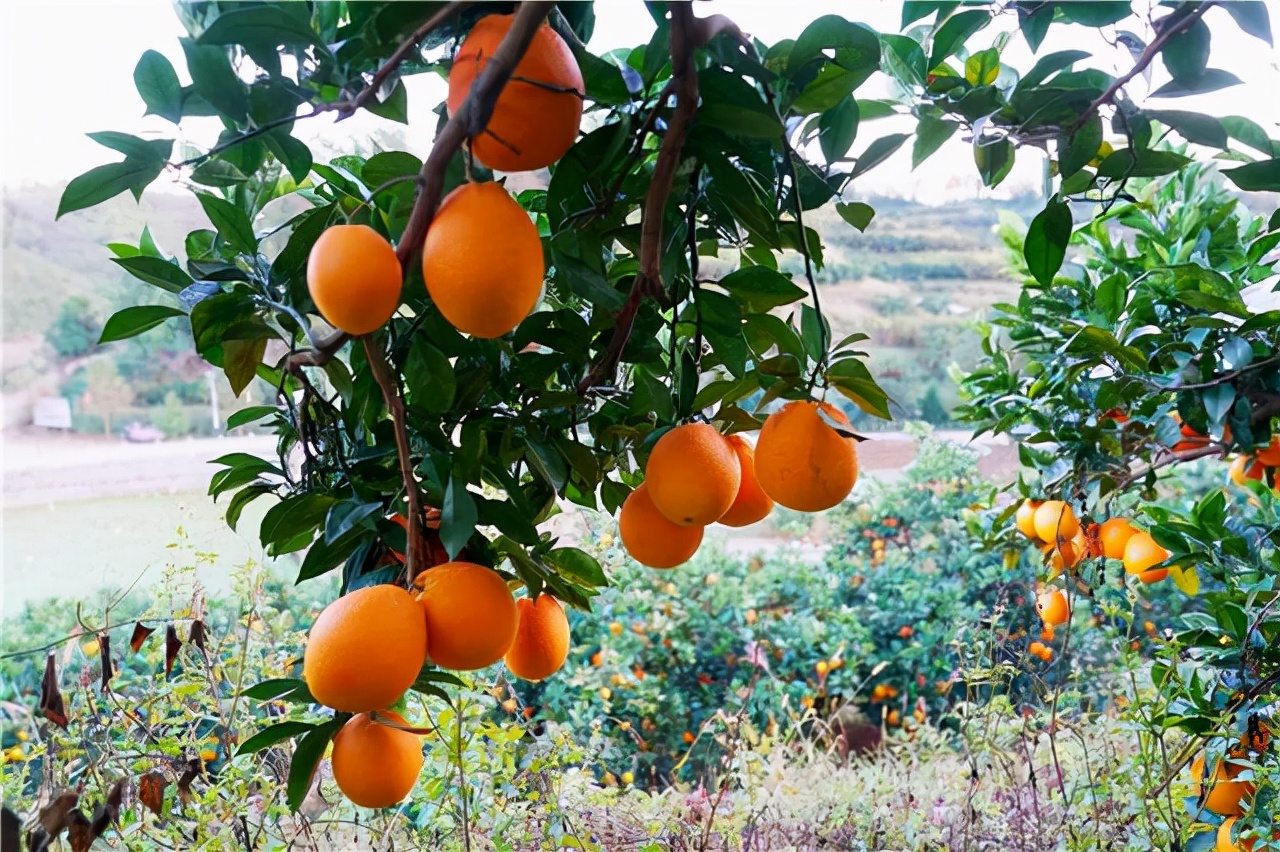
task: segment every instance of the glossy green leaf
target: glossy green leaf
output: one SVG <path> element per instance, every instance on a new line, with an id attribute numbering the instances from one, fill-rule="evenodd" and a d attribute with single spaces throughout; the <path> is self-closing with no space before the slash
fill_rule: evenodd
<path id="1" fill-rule="evenodd" d="M 1071 137 L 1067 145 L 1061 149 L 1059 160 L 1059 174 L 1064 180 L 1075 174 L 1096 157 L 1104 138 L 1102 119 L 1096 115 L 1091 115 L 1085 122 Z"/>
<path id="2" fill-rule="evenodd" d="M 1176 83 L 1193 84 L 1205 71 L 1209 57 L 1211 37 L 1209 29 L 1203 20 L 1197 19 L 1189 26 L 1185 26 L 1167 41 L 1161 51 L 1162 61 Z"/>
<path id="3" fill-rule="evenodd" d="M 844 203 L 836 203 L 837 214 L 846 222 L 860 231 L 865 231 L 876 214 L 874 210 L 869 204 L 861 202 L 852 202 Z"/>
<path id="4" fill-rule="evenodd" d="M 162 54 L 154 50 L 148 50 L 143 53 L 135 67 L 133 74 L 135 86 L 146 107 L 145 115 L 157 115 L 176 124 L 182 119 L 182 88 L 175 70 L 169 60 Z"/>
<path id="5" fill-rule="evenodd" d="M 953 136 L 959 127 L 959 123 L 932 115 L 923 115 L 920 120 L 916 132 L 912 156 L 912 165 L 913 169 L 917 167 L 940 148 L 945 142 Z"/>
<path id="6" fill-rule="evenodd" d="M 143 160 L 136 158 L 127 158 L 122 162 L 99 166 L 71 180 L 65 188 L 60 198 L 55 218 L 59 218 L 67 213 L 92 207 L 128 190 L 138 198 L 146 186 L 159 176 L 164 166 L 164 161 L 156 157 Z"/>
<path id="7" fill-rule="evenodd" d="M 1241 189 L 1247 191 L 1280 191 L 1280 158 L 1273 158 L 1230 169 L 1223 170 L 1223 174 L 1227 177 Z"/>
<path id="8" fill-rule="evenodd" d="M 819 145 L 827 162 L 831 163 L 844 157 L 848 152 L 856 137 L 859 123 L 859 111 L 857 102 L 853 97 L 844 99 L 819 117 Z"/>
<path id="9" fill-rule="evenodd" d="M 440 538 L 450 559 L 455 559 L 465 546 L 472 535 L 478 522 L 478 513 L 476 504 L 464 478 L 452 474 L 445 492 L 441 514 Z"/>
<path id="10" fill-rule="evenodd" d="M 1150 97 L 1154 98 L 1167 97 L 1177 97 L 1207 93 L 1243 83 L 1243 81 L 1233 73 L 1224 70 L 1211 68 L 1205 70 L 1194 78 L 1175 79 L 1161 86 L 1151 93 Z"/>
<path id="11" fill-rule="evenodd" d="M 1213 117 L 1194 112 L 1175 110 L 1145 110 L 1145 115 L 1172 128 L 1189 142 L 1220 148 L 1226 148 L 1228 144 L 1227 133 L 1220 121 Z"/>
<path id="12" fill-rule="evenodd" d="M 1272 33 L 1267 3 L 1262 0 L 1234 0 L 1220 5 L 1230 15 L 1241 30 L 1264 41 L 1269 45 L 1273 45 Z"/>
<path id="13" fill-rule="evenodd" d="M 255 753 L 286 740 L 313 730 L 317 726 L 312 723 L 297 721 L 286 721 L 269 726 L 258 731 L 240 744 L 236 751 L 237 756 Z"/>
<path id="14" fill-rule="evenodd" d="M 909 138 L 909 134 L 901 133 L 896 133 L 877 139 L 870 143 L 864 151 L 857 159 L 854 167 L 849 174 L 849 179 L 853 180 L 886 160 L 896 152 Z"/>
<path id="15" fill-rule="evenodd" d="M 1169 151 L 1145 149 L 1132 150 L 1127 148 L 1114 151 L 1102 162 L 1097 171 L 1098 176 L 1115 179 L 1158 177 L 1175 172 L 1192 161 L 1189 157 Z"/>
<path id="16" fill-rule="evenodd" d="M 286 790 L 288 806 L 295 812 L 300 808 L 310 788 L 315 772 L 328 744 L 345 719 L 336 718 L 331 721 L 313 729 L 301 737 L 296 746 L 290 761 Z"/>
<path id="17" fill-rule="evenodd" d="M 181 39 L 195 93 L 212 107 L 236 121 L 244 121 L 248 114 L 248 97 L 245 85 L 237 76 L 231 64 L 225 47 L 197 43 L 190 39 Z"/>
<path id="18" fill-rule="evenodd" d="M 947 19 L 933 36 L 932 47 L 928 62 L 928 68 L 933 69 L 964 46 L 967 39 L 986 26 L 991 20 L 990 12 L 983 10 L 971 10 L 958 13 Z"/>
<path id="19" fill-rule="evenodd" d="M 172 293 L 180 293 L 194 282 L 191 276 L 174 263 L 162 258 L 139 255 L 132 257 L 111 258 L 112 262 L 117 264 L 134 277 Z"/>
<path id="20" fill-rule="evenodd" d="M 1031 222 L 1024 241 L 1023 248 L 1028 268 L 1035 279 L 1044 286 L 1050 286 L 1064 259 L 1067 245 L 1070 239 L 1073 225 L 1069 205 L 1059 200 L 1051 199 L 1047 206 Z"/>
<path id="21" fill-rule="evenodd" d="M 717 284 L 752 312 L 764 312 L 780 306 L 798 301 L 804 297 L 805 291 L 794 283 L 789 277 L 777 271 L 761 266 L 753 266 L 740 269 L 730 273 L 719 280 Z"/>
<path id="22" fill-rule="evenodd" d="M 141 305 L 124 308 L 118 311 L 108 319 L 98 340 L 99 344 L 131 338 L 159 325 L 172 317 L 186 315 L 180 309 L 163 305 Z"/>

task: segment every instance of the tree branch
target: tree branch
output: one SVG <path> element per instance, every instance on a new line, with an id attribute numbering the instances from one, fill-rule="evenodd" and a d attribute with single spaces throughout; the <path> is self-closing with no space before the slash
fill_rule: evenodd
<path id="1" fill-rule="evenodd" d="M 283 365 L 286 372 L 295 374 L 304 367 L 319 367 L 327 363 L 339 349 L 347 343 L 351 337 L 344 332 L 335 329 L 331 334 L 316 341 L 316 345 L 312 348 L 298 351 L 288 356 Z"/>
<path id="2" fill-rule="evenodd" d="M 670 50 L 675 86 L 676 105 L 660 147 L 651 182 L 645 196 L 641 217 L 641 240 L 638 259 L 639 270 L 626 301 L 615 317 L 615 328 L 609 344 L 599 362 L 578 385 L 578 393 L 585 393 L 596 385 L 612 383 L 624 349 L 630 337 L 639 307 L 645 296 L 661 297 L 666 291 L 661 278 L 663 220 L 690 121 L 696 111 L 699 90 L 696 70 L 692 66 L 693 53 L 699 45 L 695 40 L 696 20 L 688 3 L 671 4 Z"/>
<path id="3" fill-rule="evenodd" d="M 1178 11 L 1161 20 L 1166 24 L 1146 47 L 1130 70 L 1116 79 L 1081 115 L 1071 127 L 1069 135 L 1073 135 L 1104 105 L 1112 102 L 1117 93 L 1135 77 L 1145 71 L 1172 37 L 1184 31 L 1203 16 L 1216 3 L 1211 0 L 1201 3 L 1179 20 L 1172 20 L 1178 16 Z"/>
<path id="4" fill-rule="evenodd" d="M 544 0 L 526 0 L 520 4 L 511 27 L 474 82 L 466 100 L 441 131 L 421 169 L 422 188 L 416 200 L 397 250 L 402 267 L 407 268 L 417 255 L 443 195 L 444 178 L 447 165 L 466 140 L 481 133 L 489 121 L 498 98 L 540 26 L 555 4 Z"/>

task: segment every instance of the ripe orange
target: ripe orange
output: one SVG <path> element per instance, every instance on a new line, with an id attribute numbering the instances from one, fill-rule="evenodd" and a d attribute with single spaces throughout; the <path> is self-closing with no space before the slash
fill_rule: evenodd
<path id="1" fill-rule="evenodd" d="M 411 594 L 400 586 L 378 585 L 355 590 L 330 603 L 315 620 L 309 633 L 304 659 L 303 676 L 311 693 L 319 703 L 340 711 L 355 713 L 382 709 L 393 703 L 412 685 L 423 665 L 427 648 L 427 625 Z"/>
<path id="2" fill-rule="evenodd" d="M 329 324 L 351 335 L 363 335 L 373 332 L 388 321 L 400 303 L 403 273 L 395 251 L 387 240 L 367 225 L 331 225 L 317 239 L 309 253 L 306 278 L 309 292 L 320 313 Z"/>
<path id="3" fill-rule="evenodd" d="M 1120 560 L 1124 558 L 1125 547 L 1130 538 L 1138 531 L 1127 518 L 1119 517 L 1106 520 L 1099 526 L 1098 538 L 1102 548 L 1102 553 L 1106 558 Z"/>
<path id="4" fill-rule="evenodd" d="M 645 471 L 646 482 L 651 500 L 661 513 L 672 522 L 685 526 L 703 526 L 715 522 L 729 510 L 738 494 L 742 479 L 742 468 L 733 446 L 717 429 L 707 423 L 690 423 L 674 427 L 660 437 L 650 453 Z"/>
<path id="5" fill-rule="evenodd" d="M 428 636 L 428 656 L 440 667 L 457 670 L 472 670 L 484 668 L 498 661 L 508 652 L 516 635 L 519 620 L 516 603 L 506 583 L 498 573 L 488 567 L 466 562 L 450 562 L 425 570 L 415 578 L 415 585 L 421 589 L 418 598 L 425 612 Z"/>
<path id="6" fill-rule="evenodd" d="M 566 660 L 570 644 L 570 629 L 564 609 L 557 599 L 547 594 L 540 594 L 535 601 L 528 598 L 517 599 L 518 624 L 515 638 L 505 656 L 506 665 L 512 674 L 522 679 L 532 681 L 543 680 L 558 671 Z"/>
<path id="7" fill-rule="evenodd" d="M 655 506 L 649 492 L 649 483 L 644 483 L 630 494 L 622 506 L 618 516 L 619 532 L 624 547 L 630 556 L 638 562 L 649 567 L 662 569 L 673 568 L 688 561 L 698 549 L 703 537 L 703 526 L 681 526 L 670 521 Z"/>
<path id="8" fill-rule="evenodd" d="M 1072 508 L 1064 502 L 1055 500 L 1043 502 L 1036 510 L 1033 521 L 1037 536 L 1043 541 L 1053 543 L 1061 539 L 1070 540 L 1081 528 Z"/>
<path id="9" fill-rule="evenodd" d="M 1265 465 L 1248 456 L 1240 455 L 1234 458 L 1230 464 L 1228 471 L 1229 480 L 1236 485 L 1243 486 L 1250 481 L 1263 481 L 1265 473 Z"/>
<path id="10" fill-rule="evenodd" d="M 482 134 L 470 141 L 472 153 L 486 166 L 503 171 L 528 171 L 547 167 L 561 158 L 572 145 L 579 131 L 583 106 L 581 94 L 585 88 L 581 72 L 568 45 L 549 25 L 543 24 L 535 34 L 526 53 L 517 64 L 511 78 L 498 97 L 491 117 Z M 510 28 L 515 16 L 509 14 L 485 16 L 472 27 L 458 51 L 448 77 L 448 111 L 451 116 L 460 109 L 475 80 Z"/>
<path id="11" fill-rule="evenodd" d="M 719 523 L 733 527 L 747 526 L 763 519 L 773 510 L 773 501 L 761 488 L 755 474 L 754 450 L 746 439 L 739 435 L 730 435 L 727 439 L 737 456 L 741 471 L 741 482 L 734 501 L 726 513 L 719 518 Z"/>
<path id="12" fill-rule="evenodd" d="M 1152 567 L 1165 561 L 1171 553 L 1159 545 L 1150 534 L 1144 531 L 1137 531 L 1126 542 L 1123 558 L 1126 573 L 1138 575 L 1141 580 L 1150 583 L 1163 579 L 1167 574 L 1167 569 L 1152 569 Z"/>
<path id="13" fill-rule="evenodd" d="M 1060 590 L 1049 590 L 1038 596 L 1036 606 L 1044 624 L 1055 627 L 1066 623 L 1071 615 L 1066 595 Z"/>
<path id="14" fill-rule="evenodd" d="M 1035 657 L 1042 658 L 1047 648 L 1041 641 L 1032 641 L 1028 647 L 1028 652 Z"/>
<path id="15" fill-rule="evenodd" d="M 345 796 L 356 805 L 368 808 L 386 808 L 399 803 L 411 792 L 423 766 L 423 754 L 419 735 L 376 722 L 369 713 L 361 713 L 348 720 L 334 738 L 332 748 L 332 767 L 335 781 Z M 379 717 L 404 726 L 405 720 L 394 712 L 379 711 Z"/>
<path id="16" fill-rule="evenodd" d="M 1214 852 L 1254 852 L 1256 845 L 1256 839 L 1242 840 L 1238 843 L 1234 842 L 1232 835 L 1238 817 L 1232 816 L 1224 820 L 1217 830 Z M 1280 832 L 1273 834 L 1273 839 L 1280 838 Z"/>
<path id="17" fill-rule="evenodd" d="M 756 444 L 755 472 L 762 489 L 779 504 L 798 511 L 815 512 L 830 508 L 841 502 L 851 491 L 858 477 L 858 463 L 854 440 L 841 435 L 819 416 L 819 410 L 838 422 L 846 425 L 849 421 L 843 412 L 830 404 L 807 401 L 792 401 L 767 417 Z"/>
<path id="18" fill-rule="evenodd" d="M 1034 516 L 1037 509 L 1041 505 L 1041 501 L 1032 500 L 1027 498 L 1018 508 L 1015 514 L 1015 521 L 1018 531 L 1027 538 L 1034 540 L 1038 538 L 1034 522 Z"/>
<path id="19" fill-rule="evenodd" d="M 536 227 L 523 208 L 497 183 L 465 183 L 446 196 L 427 232 L 423 249 L 422 270 L 429 296 L 446 319 L 458 330 L 480 338 L 497 338 L 515 329 L 535 307 L 542 290 L 545 268 L 542 244 Z"/>
<path id="20" fill-rule="evenodd" d="M 1214 770 L 1207 791 L 1203 791 L 1203 808 L 1211 812 L 1223 816 L 1240 816 L 1247 808 L 1247 800 L 1251 799 L 1256 789 L 1254 782 L 1234 780 L 1245 769 L 1224 759 L 1219 761 Z"/>
<path id="21" fill-rule="evenodd" d="M 1272 437 L 1270 444 L 1266 447 L 1256 452 L 1255 457 L 1258 462 L 1269 467 L 1280 467 L 1280 434 Z"/>
<path id="22" fill-rule="evenodd" d="M 1172 446 L 1172 452 L 1182 452 L 1206 447 L 1210 441 L 1209 436 L 1196 430 L 1187 424 L 1181 424 L 1180 429 L 1183 438 Z M 1181 419 L 1175 414 L 1172 418 L 1177 422 L 1181 423 Z"/>

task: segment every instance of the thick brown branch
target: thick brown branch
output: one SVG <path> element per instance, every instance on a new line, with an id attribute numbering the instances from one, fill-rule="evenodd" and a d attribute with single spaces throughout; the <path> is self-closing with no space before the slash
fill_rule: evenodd
<path id="1" fill-rule="evenodd" d="M 373 76 L 368 86 L 362 90 L 353 99 L 332 105 L 340 113 L 339 120 L 349 117 L 375 97 L 390 75 L 395 72 L 409 55 L 416 50 L 420 42 L 436 29 L 456 16 L 469 3 L 457 0 L 449 3 L 417 28 L 388 58 Z"/>
<path id="2" fill-rule="evenodd" d="M 406 586 L 410 585 L 416 575 L 419 555 L 429 552 L 425 537 L 421 494 L 414 474 L 403 402 L 396 382 L 391 373 L 380 343 L 369 334 L 361 338 L 365 353 L 373 376 L 379 387 L 392 418 L 399 465 L 408 504 L 407 548 L 405 556 Z"/>
<path id="3" fill-rule="evenodd" d="M 344 332 L 335 329 L 331 334 L 318 340 L 314 348 L 301 350 L 292 354 L 285 359 L 284 366 L 285 371 L 296 374 L 301 368 L 311 366 L 322 366 L 330 360 L 333 356 L 351 337 Z"/>
<path id="4" fill-rule="evenodd" d="M 521 3 L 511 27 L 474 82 L 466 100 L 440 132 L 421 170 L 422 186 L 397 249 L 397 254 L 403 267 L 407 269 L 419 251 L 428 228 L 442 198 L 446 166 L 466 140 L 482 132 L 490 119 L 495 103 L 538 29 L 555 4 L 541 0 L 527 0 Z"/>
<path id="5" fill-rule="evenodd" d="M 1165 25 L 1146 47 L 1130 70 L 1116 79 L 1081 115 L 1070 129 L 1071 135 L 1080 129 L 1102 106 L 1112 102 L 1121 89 L 1134 78 L 1145 71 L 1172 37 L 1184 31 L 1203 16 L 1215 3 L 1211 1 L 1202 3 L 1179 20 L 1172 20 L 1178 16 L 1177 11 L 1164 19 Z"/>
<path id="6" fill-rule="evenodd" d="M 1226 447 L 1218 443 L 1211 443 L 1206 446 L 1181 452 L 1165 452 L 1160 454 L 1150 463 L 1133 471 L 1117 481 L 1116 490 L 1121 490 L 1129 485 L 1142 479 L 1152 472 L 1168 466 L 1207 457 L 1217 456 L 1221 457 L 1226 454 Z"/>
<path id="7" fill-rule="evenodd" d="M 636 314 L 644 296 L 660 297 L 666 292 L 661 276 L 661 261 L 663 246 L 663 221 L 689 124 L 696 112 L 699 89 L 697 74 L 692 62 L 693 54 L 699 44 L 694 38 L 695 19 L 688 3 L 671 4 L 670 49 L 675 87 L 676 104 L 660 147 L 651 182 L 645 196 L 641 217 L 641 240 L 638 259 L 639 270 L 626 301 L 617 314 L 613 336 L 599 362 L 578 385 L 578 393 L 584 393 L 596 385 L 611 384 L 634 324 Z"/>

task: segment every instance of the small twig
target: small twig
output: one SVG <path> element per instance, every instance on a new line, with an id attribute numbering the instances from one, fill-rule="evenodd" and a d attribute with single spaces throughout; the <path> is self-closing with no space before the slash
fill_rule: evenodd
<path id="1" fill-rule="evenodd" d="M 286 374 L 296 374 L 301 368 L 309 366 L 316 367 L 323 366 L 350 340 L 350 336 L 344 332 L 335 330 L 327 336 L 317 339 L 314 347 L 292 353 L 285 359 L 282 372 Z"/>
<path id="2" fill-rule="evenodd" d="M 1182 452 L 1162 454 L 1146 466 L 1141 467 L 1118 479 L 1116 485 L 1116 490 L 1121 490 L 1131 484 L 1145 477 L 1152 472 L 1167 466 L 1206 457 L 1225 455 L 1226 449 L 1222 444 L 1213 443 L 1208 446 Z"/>
<path id="3" fill-rule="evenodd" d="M 819 348 L 822 353 L 821 357 L 815 365 L 811 383 L 815 382 L 819 373 L 824 367 L 827 361 L 828 331 L 821 307 L 818 287 L 813 271 L 812 262 L 803 215 L 803 207 L 799 182 L 794 163 L 794 151 L 784 130 L 782 136 L 784 169 L 790 180 L 800 248 L 803 257 L 806 278 L 814 305 L 814 309 L 818 316 L 819 336 Z"/>
<path id="4" fill-rule="evenodd" d="M 1202 3 L 1180 20 L 1172 20 L 1180 14 L 1176 12 L 1161 20 L 1165 25 L 1146 47 L 1130 70 L 1116 79 L 1080 116 L 1069 128 L 1069 135 L 1074 135 L 1102 106 L 1112 102 L 1117 93 L 1129 82 L 1147 69 L 1169 40 L 1174 36 L 1184 31 L 1203 16 L 1216 3 L 1210 0 Z"/>

